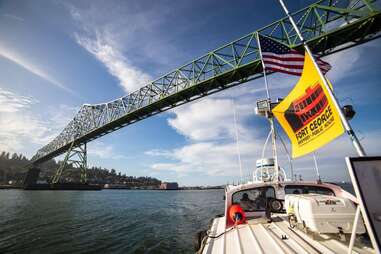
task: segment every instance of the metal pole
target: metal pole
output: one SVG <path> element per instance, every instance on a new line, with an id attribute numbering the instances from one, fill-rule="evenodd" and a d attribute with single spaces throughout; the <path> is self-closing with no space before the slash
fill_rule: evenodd
<path id="1" fill-rule="evenodd" d="M 259 51 L 261 62 L 264 76 L 266 91 L 267 97 L 270 101 L 270 94 L 268 84 L 267 77 L 265 69 L 265 67 L 262 55 L 261 45 L 259 39 L 259 35 L 257 31 L 256 36 L 256 38 Z"/>
<path id="2" fill-rule="evenodd" d="M 338 110 L 340 118 L 343 124 L 345 129 L 351 140 L 359 156 L 364 157 L 362 156 L 366 156 L 364 149 L 358 139 L 349 123 L 345 117 L 344 113 L 343 113 L 339 104 L 334 94 L 319 67 L 313 54 L 308 46 L 294 20 L 290 14 L 283 1 L 284 0 L 279 0 L 280 3 L 285 12 L 293 26 L 299 38 L 302 42 L 306 51 L 310 56 L 313 62 L 314 66 L 318 71 L 320 77 L 323 81 L 323 83 L 331 98 L 335 106 Z"/>
<path id="3" fill-rule="evenodd" d="M 348 254 L 351 254 L 353 249 L 354 244 L 356 236 L 357 227 L 358 225 L 358 221 L 360 217 L 361 212 L 360 205 L 357 206 L 357 207 L 355 216 L 353 225 L 352 232 L 348 249 Z"/>
<path id="4" fill-rule="evenodd" d="M 276 181 L 280 180 L 279 179 L 279 175 L 278 160 L 277 156 L 276 139 L 276 135 L 275 130 L 273 117 L 270 111 L 267 115 L 268 119 L 269 119 L 271 131 L 272 133 L 272 148 L 274 161 L 274 165 L 276 174 Z M 269 89 L 265 67 L 262 55 L 261 45 L 259 39 L 259 35 L 257 31 L 256 35 L 257 43 L 260 55 L 265 83 L 267 97 L 269 105 L 270 105 L 271 101 Z"/>

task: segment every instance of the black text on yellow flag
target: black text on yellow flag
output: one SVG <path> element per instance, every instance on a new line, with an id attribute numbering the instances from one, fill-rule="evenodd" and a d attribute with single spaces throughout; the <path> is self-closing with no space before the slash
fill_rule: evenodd
<path id="1" fill-rule="evenodd" d="M 290 139 L 292 146 L 292 157 L 294 158 L 302 156 L 314 151 L 333 140 L 345 132 L 337 110 L 316 69 L 313 64 L 312 60 L 308 54 L 305 54 L 305 58 L 303 72 L 301 78 L 289 94 L 272 110 L 274 115 Z"/>

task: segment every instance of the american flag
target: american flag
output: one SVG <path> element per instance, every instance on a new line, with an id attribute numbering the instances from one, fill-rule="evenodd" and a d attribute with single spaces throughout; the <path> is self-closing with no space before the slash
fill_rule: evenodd
<path id="1" fill-rule="evenodd" d="M 261 48 L 263 61 L 265 66 L 265 69 L 289 74 L 294 75 L 301 76 L 303 70 L 304 60 L 304 52 L 302 53 L 296 50 L 292 49 L 285 45 L 269 38 L 258 34 Z M 316 59 L 319 67 L 324 74 L 328 72 L 331 68 L 331 65 L 317 57 Z"/>

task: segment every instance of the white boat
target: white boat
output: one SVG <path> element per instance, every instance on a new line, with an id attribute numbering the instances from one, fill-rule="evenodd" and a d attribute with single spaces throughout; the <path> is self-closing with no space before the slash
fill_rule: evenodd
<path id="1" fill-rule="evenodd" d="M 265 153 L 257 162 L 252 181 L 235 185 L 226 185 L 225 190 L 225 208 L 223 214 L 213 219 L 208 229 L 198 233 L 195 248 L 198 254 L 235 254 L 258 253 L 290 253 L 294 254 L 305 253 L 376 253 L 369 238 L 362 219 L 357 220 L 354 244 L 350 243 L 358 202 L 356 197 L 339 186 L 334 184 L 321 182 L 319 173 L 317 181 L 308 181 L 296 180 L 292 177 L 288 179 L 284 170 L 278 166 L 277 160 L 276 145 L 273 122 L 269 115 L 257 110 L 260 115 L 265 115 L 270 119 L 272 143 L 273 158 L 263 158 Z"/>
<path id="2" fill-rule="evenodd" d="M 199 245 L 198 253 L 208 254 L 273 253 L 348 253 L 350 234 L 353 224 L 356 209 L 354 203 L 358 201 L 354 196 L 337 185 L 315 181 L 254 181 L 243 184 L 225 186 L 225 209 L 224 214 L 213 219 L 209 229 L 199 234 Z M 362 221 L 359 221 L 357 228 L 357 236 L 352 253 L 375 253 L 365 232 L 365 228 Z M 285 200 L 289 197 L 298 198 L 306 200 L 311 200 L 319 206 L 319 211 L 300 206 L 293 209 L 302 209 L 295 214 Z M 231 210 L 234 205 L 240 205 L 243 210 L 243 218 L 233 212 Z M 313 224 L 310 220 L 298 220 L 294 217 L 303 218 L 312 217 Z M 321 225 L 316 232 L 313 225 L 317 223 Z"/>

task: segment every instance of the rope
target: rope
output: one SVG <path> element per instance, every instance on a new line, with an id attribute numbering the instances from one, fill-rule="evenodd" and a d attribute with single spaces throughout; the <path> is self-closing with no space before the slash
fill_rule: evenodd
<path id="1" fill-rule="evenodd" d="M 215 239 L 220 237 L 226 233 L 230 232 L 232 230 L 236 227 L 236 223 L 235 225 L 227 230 L 226 230 L 223 232 L 217 235 L 209 235 L 210 231 L 209 229 L 207 232 L 207 236 L 210 238 Z"/>

